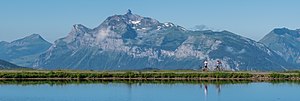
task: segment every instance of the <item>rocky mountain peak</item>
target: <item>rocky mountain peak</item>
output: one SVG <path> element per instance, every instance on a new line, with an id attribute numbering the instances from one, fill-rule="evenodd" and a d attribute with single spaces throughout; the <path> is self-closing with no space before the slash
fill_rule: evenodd
<path id="1" fill-rule="evenodd" d="M 19 40 L 20 41 L 26 41 L 39 40 L 45 40 L 38 34 L 32 34 L 30 35 L 25 37 Z"/>
<path id="2" fill-rule="evenodd" d="M 274 29 L 270 32 L 278 35 L 289 35 L 293 37 L 297 37 L 296 38 L 300 37 L 300 31 L 298 30 L 291 30 L 287 28 L 276 28 Z"/>
<path id="3" fill-rule="evenodd" d="M 263 37 L 260 41 L 261 42 L 268 46 L 270 49 L 274 50 L 274 51 L 288 62 L 297 65 L 299 65 L 300 61 L 300 39 L 299 41 L 300 35 L 300 31 L 298 30 L 293 30 L 286 28 L 275 28 L 275 29 L 270 32 L 270 33 Z"/>
<path id="4" fill-rule="evenodd" d="M 277 34 L 285 34 L 289 32 L 289 29 L 285 28 L 276 28 L 271 31 Z"/>
<path id="5" fill-rule="evenodd" d="M 47 50 L 52 44 L 45 40 L 38 34 L 33 34 L 26 37 L 10 42 L 11 43 L 5 42 L 5 44 L 0 46 L 0 58 L 2 59 L 21 66 L 28 66 L 30 67 L 34 61 L 39 55 Z"/>
<path id="6" fill-rule="evenodd" d="M 98 27 L 96 28 L 99 29 L 101 27 L 109 27 L 113 29 L 116 28 L 120 29 L 118 28 L 124 29 L 128 27 L 131 27 L 136 30 L 139 29 L 139 30 L 146 29 L 152 27 L 159 26 L 157 25 L 161 24 L 161 23 L 155 19 L 149 18 L 150 17 L 145 17 L 135 14 L 134 15 L 130 9 L 129 9 L 126 14 L 122 15 L 114 15 L 109 17 Z"/>
<path id="7" fill-rule="evenodd" d="M 130 9 L 129 8 L 126 14 L 128 15 L 131 15 L 132 13 Z"/>
<path id="8" fill-rule="evenodd" d="M 32 34 L 30 35 L 25 37 L 11 42 L 11 45 L 17 45 L 17 46 L 21 45 L 25 45 L 35 43 L 42 42 L 51 44 L 44 39 L 38 34 Z"/>
<path id="9" fill-rule="evenodd" d="M 79 32 L 86 32 L 90 29 L 81 24 L 74 24 L 73 27 L 72 31 Z"/>
<path id="10" fill-rule="evenodd" d="M 32 34 L 26 37 L 25 38 L 33 39 L 38 38 L 43 38 L 38 34 Z"/>

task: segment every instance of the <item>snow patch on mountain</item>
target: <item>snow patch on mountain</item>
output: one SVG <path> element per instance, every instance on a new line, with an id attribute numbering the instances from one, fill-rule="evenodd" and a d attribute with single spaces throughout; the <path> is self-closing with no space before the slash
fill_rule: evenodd
<path id="1" fill-rule="evenodd" d="M 138 24 L 142 21 L 136 20 L 138 21 L 131 21 L 132 24 Z"/>

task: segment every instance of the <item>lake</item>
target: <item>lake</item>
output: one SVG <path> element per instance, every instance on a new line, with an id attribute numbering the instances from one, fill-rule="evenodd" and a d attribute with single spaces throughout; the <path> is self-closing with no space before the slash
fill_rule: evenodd
<path id="1" fill-rule="evenodd" d="M 58 83 L 56 82 L 52 83 L 47 82 L 37 83 L 31 82 L 27 83 L 21 82 L 15 82 L 11 83 L 2 81 L 0 85 L 0 101 L 300 101 L 300 82 L 272 82 L 274 83 L 266 82 L 206 82 L 198 81 L 200 82 L 166 82 L 168 83 L 160 82 L 135 82 L 131 83 L 125 82 L 88 82 L 80 83 L 82 82 L 70 83 Z"/>

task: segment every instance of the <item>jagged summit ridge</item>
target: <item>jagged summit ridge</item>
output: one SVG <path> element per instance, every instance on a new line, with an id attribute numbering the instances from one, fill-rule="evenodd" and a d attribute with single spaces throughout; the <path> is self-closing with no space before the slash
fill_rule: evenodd
<path id="1" fill-rule="evenodd" d="M 116 39 L 120 38 L 129 39 L 135 39 L 143 37 L 147 34 L 152 33 L 154 33 L 161 30 L 168 29 L 173 27 L 177 27 L 181 30 L 185 30 L 183 27 L 177 26 L 174 24 L 169 22 L 165 23 L 161 23 L 158 21 L 154 19 L 140 16 L 141 15 L 132 14 L 129 10 L 126 14 L 122 15 L 116 15 L 108 17 L 106 20 L 97 27 L 92 29 L 90 29 L 84 26 L 85 25 L 77 24 L 73 25 L 73 28 L 67 37 L 63 39 L 65 42 L 70 43 L 75 41 L 79 41 L 78 44 L 83 45 L 90 45 L 94 46 L 96 45 L 100 45 L 102 41 L 108 41 L 110 40 L 105 40 L 107 37 Z"/>

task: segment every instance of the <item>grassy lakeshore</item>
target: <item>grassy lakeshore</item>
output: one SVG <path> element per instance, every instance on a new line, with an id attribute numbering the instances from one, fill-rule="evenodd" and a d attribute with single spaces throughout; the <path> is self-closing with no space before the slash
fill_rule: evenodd
<path id="1" fill-rule="evenodd" d="M 80 79 L 81 80 L 246 80 L 259 81 L 282 80 L 300 80 L 300 72 L 296 71 L 282 72 L 207 72 L 187 70 L 165 71 L 108 71 L 82 71 L 60 70 L 54 71 L 26 70 L 2 70 L 0 73 L 0 80 L 76 80 Z"/>
<path id="2" fill-rule="evenodd" d="M 88 80 L 82 79 L 84 80 L 0 80 L 0 85 L 38 85 L 42 84 L 57 85 L 79 84 L 103 84 L 120 83 L 129 85 L 136 84 L 140 85 L 141 84 L 210 84 L 217 85 L 236 84 L 247 84 L 255 82 L 260 82 L 262 81 L 243 80 L 200 80 L 202 81 L 198 80 Z M 270 83 L 275 84 L 285 83 L 300 84 L 300 81 L 298 80 L 273 80 L 269 81 L 266 82 Z"/>

